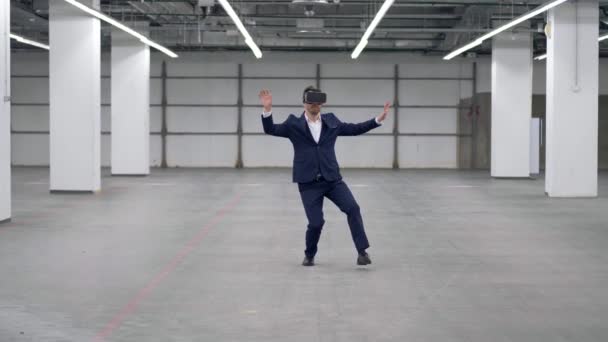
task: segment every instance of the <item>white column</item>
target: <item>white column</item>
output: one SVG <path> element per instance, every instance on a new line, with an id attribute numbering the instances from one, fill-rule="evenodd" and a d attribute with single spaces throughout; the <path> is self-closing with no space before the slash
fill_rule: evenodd
<path id="1" fill-rule="evenodd" d="M 5 222 L 11 219 L 11 158 L 10 153 L 11 149 L 10 114 L 10 102 L 9 98 L 10 94 L 10 40 L 9 36 L 10 26 L 10 1 L 0 1 L 0 222 Z"/>
<path id="2" fill-rule="evenodd" d="M 546 177 L 545 190 L 550 197 L 596 197 L 598 188 L 598 88 L 598 27 L 599 17 L 597 0 L 566 2 L 549 12 L 548 23 L 547 94 L 546 151 Z"/>
<path id="3" fill-rule="evenodd" d="M 149 131 L 150 55 L 149 47 L 137 39 L 116 28 L 112 30 L 111 76 L 111 167 L 113 175 L 148 175 L 150 162 L 149 153 L 149 145 L 150 135 Z M 143 32 L 145 28 L 137 27 L 138 32 Z"/>
<path id="4" fill-rule="evenodd" d="M 532 107 L 532 46 L 530 33 L 502 33 L 493 39 L 492 59 L 491 128 L 491 177 L 530 177 L 530 123 Z"/>
<path id="5" fill-rule="evenodd" d="M 50 191 L 76 191 L 92 192 L 100 190 L 100 21 L 64 1 L 50 1 L 49 33 L 50 37 L 50 157 Z M 99 0 L 80 0 L 85 5 L 98 8 Z"/>

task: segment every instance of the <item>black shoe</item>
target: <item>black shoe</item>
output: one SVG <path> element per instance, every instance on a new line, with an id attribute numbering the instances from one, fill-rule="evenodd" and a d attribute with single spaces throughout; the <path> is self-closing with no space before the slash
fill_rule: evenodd
<path id="1" fill-rule="evenodd" d="M 303 266 L 314 266 L 314 257 L 310 257 L 306 256 L 305 257 L 302 263 Z"/>
<path id="2" fill-rule="evenodd" d="M 366 253 L 364 254 L 359 254 L 357 260 L 357 265 L 368 265 L 372 263 L 370 258 L 368 254 Z"/>

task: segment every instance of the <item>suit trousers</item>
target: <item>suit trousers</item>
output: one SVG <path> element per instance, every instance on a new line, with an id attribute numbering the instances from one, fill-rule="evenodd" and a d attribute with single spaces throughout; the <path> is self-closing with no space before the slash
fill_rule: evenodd
<path id="1" fill-rule="evenodd" d="M 304 207 L 308 222 L 306 234 L 306 246 L 305 255 L 309 257 L 314 257 L 318 250 L 317 246 L 319 241 L 322 229 L 325 222 L 323 216 L 323 202 L 325 197 L 332 201 L 343 212 L 347 215 L 347 219 L 353 241 L 358 252 L 362 252 L 370 246 L 365 231 L 359 205 L 358 205 L 346 183 L 341 180 L 331 181 L 327 181 L 322 178 L 319 180 L 307 183 L 299 183 L 298 187 Z"/>

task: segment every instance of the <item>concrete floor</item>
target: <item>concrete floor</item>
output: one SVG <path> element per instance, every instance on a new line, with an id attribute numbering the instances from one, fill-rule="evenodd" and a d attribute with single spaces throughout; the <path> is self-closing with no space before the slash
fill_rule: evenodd
<path id="1" fill-rule="evenodd" d="M 146 178 L 110 177 L 105 169 L 100 193 L 92 195 L 48 194 L 48 168 L 15 168 L 13 178 L 13 221 L 0 226 L 0 341 L 345 341 L 520 341 L 608 341 L 608 173 L 600 176 L 600 199 L 546 199 L 543 180 L 491 180 L 486 172 L 434 171 L 344 170 L 345 179 L 360 203 L 370 242 L 371 267 L 355 267 L 355 253 L 343 214 L 326 200 L 326 223 L 315 268 L 300 267 L 306 221 L 296 186 L 290 183 L 290 170 L 195 170 L 189 169 L 155 170 Z"/>

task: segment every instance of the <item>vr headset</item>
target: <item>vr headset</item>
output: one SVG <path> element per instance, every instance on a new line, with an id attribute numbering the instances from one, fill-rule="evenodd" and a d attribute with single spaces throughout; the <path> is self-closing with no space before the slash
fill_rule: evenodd
<path id="1" fill-rule="evenodd" d="M 326 103 L 326 99 L 327 99 L 326 93 L 312 91 L 308 91 L 303 94 L 303 102 L 309 104 L 322 104 Z"/>

